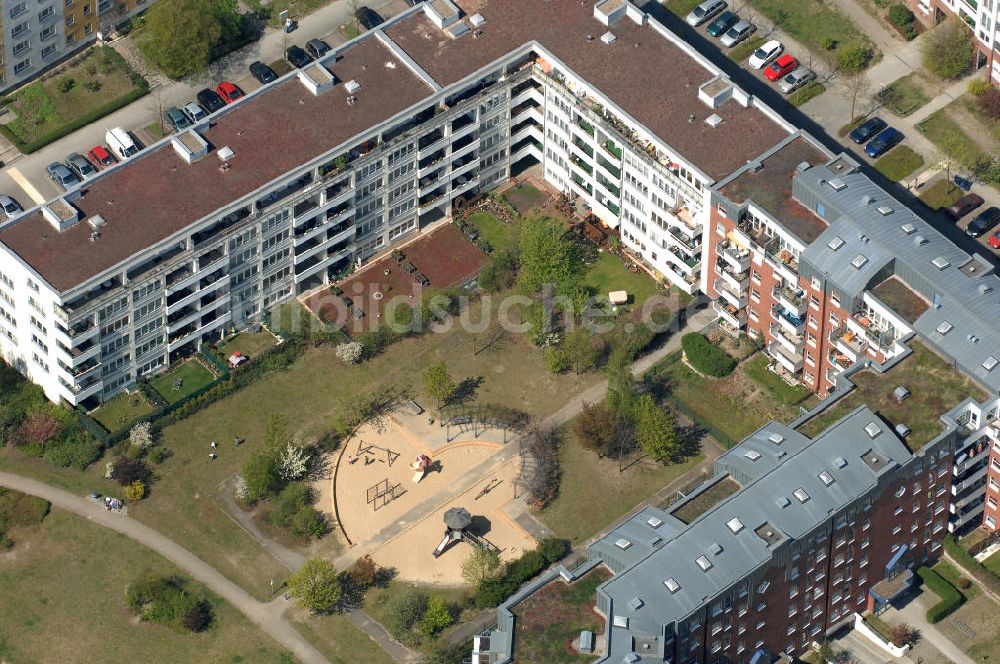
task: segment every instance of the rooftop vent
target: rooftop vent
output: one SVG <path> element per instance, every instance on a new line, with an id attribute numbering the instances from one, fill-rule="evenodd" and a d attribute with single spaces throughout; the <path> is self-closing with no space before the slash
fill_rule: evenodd
<path id="1" fill-rule="evenodd" d="M 984 283 L 978 286 L 978 290 L 980 294 L 985 295 L 991 293 L 993 289 L 992 285 Z"/>
<path id="2" fill-rule="evenodd" d="M 841 191 L 847 188 L 847 184 L 840 178 L 834 178 L 828 181 L 829 186 L 836 191 Z"/>
<path id="3" fill-rule="evenodd" d="M 740 531 L 744 529 L 744 525 L 738 517 L 734 517 L 727 522 L 727 527 L 735 534 L 739 533 Z"/>
<path id="4" fill-rule="evenodd" d="M 834 464 L 839 470 L 847 466 L 847 462 L 845 458 L 841 457 L 834 458 Z"/>
<path id="5" fill-rule="evenodd" d="M 609 45 L 616 41 L 617 38 L 612 32 L 608 31 L 603 34 L 600 39 L 604 43 Z"/>
<path id="6" fill-rule="evenodd" d="M 845 244 L 845 240 L 839 236 L 834 236 L 827 245 L 831 250 L 836 251 L 840 248 Z"/>
<path id="7" fill-rule="evenodd" d="M 904 386 L 900 385 L 893 389 L 893 397 L 899 404 L 910 396 L 911 396 L 911 391 Z"/>
<path id="8" fill-rule="evenodd" d="M 171 143 L 175 151 L 189 164 L 196 162 L 208 154 L 208 144 L 200 134 L 192 128 L 187 131 L 171 136 Z"/>
<path id="9" fill-rule="evenodd" d="M 943 321 L 940 325 L 937 326 L 936 331 L 941 334 L 944 335 L 951 331 L 955 327 L 951 323 L 947 321 Z"/>
<path id="10" fill-rule="evenodd" d="M 422 5 L 425 13 L 438 28 L 444 28 L 459 20 L 460 15 L 460 9 L 450 0 L 433 0 Z"/>
<path id="11" fill-rule="evenodd" d="M 892 207 L 885 205 L 877 207 L 877 211 L 883 216 L 888 216 L 892 214 L 894 210 Z"/>
<path id="12" fill-rule="evenodd" d="M 867 194 L 865 194 L 861 200 L 862 205 L 869 206 L 875 202 L 874 198 Z"/>
<path id="13" fill-rule="evenodd" d="M 864 429 L 871 439 L 874 439 L 882 433 L 882 429 L 875 421 L 871 421 L 866 425 Z"/>
<path id="14" fill-rule="evenodd" d="M 74 224 L 79 220 L 80 213 L 78 209 L 73 206 L 64 198 L 58 198 L 41 207 L 43 216 L 50 224 L 60 231 L 64 230 Z"/>
<path id="15" fill-rule="evenodd" d="M 317 96 L 334 86 L 336 82 L 335 76 L 325 67 L 317 61 L 301 69 L 297 70 L 296 76 L 302 84 L 312 95 Z M 386 61 L 385 66 L 390 69 L 395 68 L 395 63 Z"/>
<path id="16" fill-rule="evenodd" d="M 483 25 L 486 21 L 485 17 L 483 17 L 481 13 L 477 13 L 468 18 L 473 27 L 477 28 Z"/>
<path id="17" fill-rule="evenodd" d="M 761 457 L 761 454 L 755 450 L 752 449 L 745 452 L 743 456 L 752 462 L 758 461 Z"/>
<path id="18" fill-rule="evenodd" d="M 781 496 L 776 499 L 776 502 L 782 509 L 787 507 L 790 505 L 790 501 L 786 496 Z"/>
<path id="19" fill-rule="evenodd" d="M 627 539 L 623 538 L 619 538 L 614 544 L 623 551 L 628 549 L 632 546 L 632 542 Z"/>
<path id="20" fill-rule="evenodd" d="M 931 261 L 932 263 L 937 269 L 942 270 L 950 266 L 950 262 L 946 258 L 942 257 L 937 257 Z"/>
<path id="21" fill-rule="evenodd" d="M 98 230 L 101 226 L 105 225 L 106 221 L 101 215 L 95 215 L 86 220 L 93 230 Z"/>
<path id="22" fill-rule="evenodd" d="M 628 627 L 629 621 L 628 617 L 619 615 L 615 615 L 613 619 L 613 626 L 618 628 L 627 629 Z"/>
<path id="23" fill-rule="evenodd" d="M 800 487 L 793 492 L 793 496 L 801 503 L 807 502 L 810 498 L 809 494 L 802 488 Z"/>
<path id="24" fill-rule="evenodd" d="M 353 94 L 360 90 L 361 86 L 356 80 L 352 79 L 345 84 L 345 89 L 348 94 Z"/>
<path id="25" fill-rule="evenodd" d="M 981 339 L 976 335 L 972 334 L 968 334 L 967 337 L 968 341 L 969 341 L 974 344 L 978 343 Z"/>
<path id="26" fill-rule="evenodd" d="M 910 223 L 905 223 L 900 226 L 900 229 L 905 233 L 903 234 L 909 235 L 915 232 L 916 228 L 914 224 Z"/>
<path id="27" fill-rule="evenodd" d="M 712 114 L 705 120 L 706 124 L 714 128 L 718 126 L 723 123 L 723 118 L 717 114 Z"/>
<path id="28" fill-rule="evenodd" d="M 869 259 L 863 254 L 859 254 L 852 260 L 851 265 L 856 269 L 860 269 L 867 263 Z"/>
<path id="29" fill-rule="evenodd" d="M 779 445 L 783 443 L 785 439 L 784 436 L 778 433 L 771 433 L 768 438 L 770 442 L 776 445 Z"/>
<path id="30" fill-rule="evenodd" d="M 221 148 L 217 151 L 217 155 L 220 161 L 227 161 L 231 159 L 235 156 L 235 152 L 229 147 L 227 146 Z"/>
<path id="31" fill-rule="evenodd" d="M 897 434 L 901 437 L 906 437 L 911 433 L 911 429 L 906 425 L 902 423 L 898 423 L 894 428 Z"/>
<path id="32" fill-rule="evenodd" d="M 723 551 L 723 547 L 718 543 L 714 543 L 709 546 L 709 551 L 712 555 L 716 556 L 720 555 Z"/>
<path id="33" fill-rule="evenodd" d="M 763 169 L 764 166 L 762 162 L 758 160 L 748 162 L 749 170 L 750 172 L 754 173 L 758 172 Z"/>
<path id="34" fill-rule="evenodd" d="M 982 367 L 988 371 L 992 371 L 1000 362 L 995 356 L 991 355 L 986 358 L 982 364 Z"/>
<path id="35" fill-rule="evenodd" d="M 655 517 L 651 517 L 647 520 L 647 524 L 654 529 L 659 527 L 663 522 L 659 519 Z"/>
<path id="36" fill-rule="evenodd" d="M 650 547 L 654 547 L 661 543 L 662 542 L 662 538 L 658 536 L 654 536 L 648 540 L 648 543 Z"/>
<path id="37" fill-rule="evenodd" d="M 628 602 L 628 606 L 634 611 L 639 610 L 644 604 L 643 600 L 638 597 L 634 597 Z"/>
<path id="38" fill-rule="evenodd" d="M 922 235 L 915 235 L 913 239 L 914 244 L 918 246 L 922 246 L 927 244 L 928 242 L 927 238 Z"/>
<path id="39" fill-rule="evenodd" d="M 680 586 L 673 577 L 671 577 L 663 581 L 664 586 L 672 593 L 675 593 L 680 590 Z"/>
<path id="40" fill-rule="evenodd" d="M 811 164 L 807 161 L 803 161 L 798 164 L 796 168 L 796 172 L 801 173 L 806 171 L 811 168 Z"/>
<path id="41" fill-rule="evenodd" d="M 706 556 L 702 555 L 697 557 L 696 560 L 697 565 L 704 571 L 706 572 L 714 566 L 711 562 Z"/>
<path id="42" fill-rule="evenodd" d="M 834 483 L 834 478 L 827 470 L 823 470 L 818 474 L 818 478 L 822 481 L 824 485 L 828 487 Z"/>

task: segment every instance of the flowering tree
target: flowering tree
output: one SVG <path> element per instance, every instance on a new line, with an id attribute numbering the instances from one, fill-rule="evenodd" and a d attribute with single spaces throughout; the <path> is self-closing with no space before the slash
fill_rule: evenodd
<path id="1" fill-rule="evenodd" d="M 132 428 L 129 435 L 131 445 L 141 449 L 147 449 L 152 446 L 153 442 L 151 430 L 151 426 L 149 422 L 141 422 Z"/>
<path id="2" fill-rule="evenodd" d="M 115 463 L 112 461 L 108 461 L 105 466 L 105 475 L 104 475 L 106 479 L 110 479 L 114 478 L 115 468 Z"/>
<path id="3" fill-rule="evenodd" d="M 294 481 L 306 474 L 308 462 L 311 456 L 302 446 L 299 440 L 295 439 L 286 446 L 279 456 L 279 472 L 281 477 L 287 482 Z"/>
<path id="4" fill-rule="evenodd" d="M 39 444 L 46 442 L 55 436 L 59 429 L 58 421 L 49 413 L 43 410 L 37 410 L 20 424 L 13 439 L 14 443 L 18 445 Z"/>
<path id="5" fill-rule="evenodd" d="M 363 347 L 361 343 L 356 341 L 352 341 L 339 344 L 336 346 L 335 353 L 338 358 L 346 364 L 351 365 L 358 363 L 360 361 L 363 351 Z"/>

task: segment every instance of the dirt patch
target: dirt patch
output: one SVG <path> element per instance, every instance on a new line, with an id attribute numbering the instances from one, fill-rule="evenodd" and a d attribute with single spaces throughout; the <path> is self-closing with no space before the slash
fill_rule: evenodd
<path id="1" fill-rule="evenodd" d="M 984 151 L 993 155 L 1000 154 L 1000 143 L 995 132 L 990 130 L 990 127 L 985 124 L 983 119 L 979 117 L 963 103 L 953 103 L 947 107 L 950 112 L 951 119 L 958 124 L 969 137 L 973 141 Z"/>

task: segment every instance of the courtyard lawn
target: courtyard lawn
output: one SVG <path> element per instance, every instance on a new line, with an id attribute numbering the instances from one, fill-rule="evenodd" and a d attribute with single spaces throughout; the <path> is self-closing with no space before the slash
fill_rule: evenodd
<path id="1" fill-rule="evenodd" d="M 818 81 L 814 81 L 809 83 L 795 92 L 788 96 L 788 100 L 794 107 L 799 107 L 805 104 L 809 101 L 825 92 L 826 86 Z"/>
<path id="2" fill-rule="evenodd" d="M 958 586 L 959 578 L 963 578 L 963 574 L 954 566 L 945 560 L 942 560 L 934 565 L 932 569 L 954 586 L 967 600 L 978 596 L 981 592 L 975 581 L 970 579 L 972 583 L 969 588 L 963 589 Z"/>
<path id="3" fill-rule="evenodd" d="M 515 248 L 517 244 L 515 224 L 511 223 L 505 223 L 489 212 L 479 211 L 469 216 L 468 222 L 476 227 L 479 231 L 481 239 L 489 243 L 495 251 L 500 250 L 507 250 Z"/>
<path id="4" fill-rule="evenodd" d="M 898 145 L 875 161 L 873 167 L 887 178 L 893 181 L 900 181 L 912 174 L 924 164 L 924 158 L 906 145 Z"/>
<path id="5" fill-rule="evenodd" d="M 918 129 L 943 152 L 968 168 L 972 168 L 990 156 L 962 129 L 956 121 L 949 116 L 950 107 L 945 107 L 931 115 L 918 125 Z"/>
<path id="6" fill-rule="evenodd" d="M 23 153 L 32 152 L 81 126 L 91 123 L 145 94 L 146 84 L 111 47 L 101 46 L 89 50 L 80 62 L 60 69 L 58 74 L 29 84 L 5 99 L 4 105 L 15 116 L 14 120 L 2 126 L 2 132 L 15 143 Z"/>
<path id="7" fill-rule="evenodd" d="M 632 466 L 620 473 L 618 459 L 598 458 L 597 454 L 582 447 L 569 431 L 560 448 L 561 479 L 558 496 L 536 516 L 559 537 L 569 539 L 574 545 L 583 543 L 609 526 L 637 505 L 694 468 L 704 458 L 699 455 L 680 464 L 664 465 L 645 460 Z"/>
<path id="8" fill-rule="evenodd" d="M 814 393 L 804 385 L 791 386 L 785 380 L 767 368 L 768 359 L 763 353 L 759 353 L 742 364 L 739 368 L 750 378 L 769 393 L 771 397 L 786 405 L 797 405 L 803 402 Z"/>
<path id="9" fill-rule="evenodd" d="M 150 386 L 169 403 L 177 402 L 211 383 L 214 379 L 212 372 L 202 364 L 200 360 L 191 358 L 174 368 L 150 381 Z M 178 387 L 174 387 L 177 380 L 181 381 Z"/>
<path id="10" fill-rule="evenodd" d="M 917 450 L 934 438 L 942 429 L 939 416 L 969 396 L 981 401 L 987 396 L 984 391 L 921 343 L 911 342 L 913 353 L 885 374 L 878 374 L 872 371 L 857 372 L 851 379 L 857 387 L 842 398 L 826 411 L 804 424 L 799 430 L 811 438 L 864 403 L 892 424 L 905 424 L 913 430 L 905 439 L 911 450 Z M 903 386 L 910 390 L 911 396 L 898 403 L 891 393 L 898 386 Z"/>
<path id="11" fill-rule="evenodd" d="M 628 304 L 632 306 L 641 306 L 648 298 L 657 293 L 657 286 L 655 281 L 644 271 L 633 273 L 629 271 L 622 259 L 615 255 L 605 251 L 600 253 L 596 261 L 588 267 L 583 283 L 598 297 L 607 298 L 610 291 L 623 290 L 628 292 L 629 297 Z"/>
<path id="12" fill-rule="evenodd" d="M 925 90 L 921 82 L 921 75 L 917 73 L 912 73 L 898 79 L 883 89 L 878 95 L 878 99 L 882 106 L 898 116 L 906 117 L 929 102 L 932 98 Z"/>
<path id="13" fill-rule="evenodd" d="M 581 630 L 590 630 L 596 635 L 604 634 L 606 621 L 593 611 L 597 587 L 612 576 L 604 567 L 598 567 L 569 585 L 557 578 L 528 597 L 512 609 L 515 616 L 514 657 L 517 661 L 529 662 L 564 663 L 593 661 L 594 654 L 575 654 L 570 647 L 571 642 L 580 635 Z"/>
<path id="14" fill-rule="evenodd" d="M 537 208 L 543 204 L 547 198 L 547 194 L 530 184 L 522 183 L 505 191 L 503 196 L 518 213 L 522 216 L 527 216 L 529 212 Z"/>
<path id="15" fill-rule="evenodd" d="M 832 44 L 836 48 L 854 42 L 869 47 L 873 52 L 872 63 L 878 59 L 879 53 L 865 33 L 845 14 L 837 10 L 835 5 L 821 0 L 799 0 L 795 2 L 784 0 L 751 0 L 750 4 L 766 16 L 771 22 L 780 24 L 781 29 L 814 53 L 818 54 L 829 50 L 828 46 Z"/>
<path id="16" fill-rule="evenodd" d="M 137 418 L 147 414 L 153 411 L 153 407 L 137 389 L 131 393 L 123 393 L 107 402 L 91 413 L 90 416 L 104 427 L 108 432 L 113 433 Z"/>
<path id="17" fill-rule="evenodd" d="M 336 614 L 323 616 L 312 615 L 297 609 L 285 614 L 296 630 L 333 664 L 344 664 L 357 661 L 360 654 L 364 652 L 363 661 L 367 664 L 393 664 L 392 658 L 364 633 L 354 626 L 346 616 Z"/>
<path id="18" fill-rule="evenodd" d="M 0 643 L 0 659 L 11 662 L 212 662 L 242 662 L 290 664 L 292 656 L 228 604 L 188 578 L 189 588 L 209 598 L 215 618 L 211 627 L 201 634 L 179 633 L 160 625 L 136 622 L 125 606 L 125 588 L 138 577 L 148 573 L 185 575 L 170 562 L 132 540 L 60 510 L 53 510 L 39 526 L 18 529 L 15 553 L 5 557 L 0 565 L 0 583 L 4 589 L 4 600 L 0 604 L 0 621 L 5 627 Z"/>
<path id="19" fill-rule="evenodd" d="M 982 562 L 984 566 L 996 575 L 1000 576 L 1000 551 L 992 555 Z"/>
<path id="20" fill-rule="evenodd" d="M 951 206 L 956 200 L 962 196 L 964 192 L 952 182 L 944 179 L 940 179 L 930 186 L 925 188 L 919 196 L 919 200 L 930 209 L 935 210 L 943 209 Z"/>
<path id="21" fill-rule="evenodd" d="M 218 348 L 219 354 L 224 361 L 235 352 L 252 359 L 261 353 L 273 347 L 278 343 L 274 335 L 269 332 L 263 330 L 256 333 L 242 332 L 225 340 L 224 344 L 220 344 Z"/>

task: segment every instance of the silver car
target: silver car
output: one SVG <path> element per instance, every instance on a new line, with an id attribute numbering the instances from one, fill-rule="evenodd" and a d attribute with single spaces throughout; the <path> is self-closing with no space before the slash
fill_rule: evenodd
<path id="1" fill-rule="evenodd" d="M 207 113 L 202 109 L 200 105 L 194 102 L 192 102 L 182 107 L 182 110 L 186 116 L 190 119 L 191 123 L 195 123 L 207 117 Z"/>
<path id="2" fill-rule="evenodd" d="M 78 153 L 73 153 L 67 156 L 67 164 L 71 171 L 81 180 L 87 180 L 97 175 L 98 171 L 87 159 Z"/>
<path id="3" fill-rule="evenodd" d="M 687 15 L 685 21 L 689 26 L 696 27 L 701 25 L 723 10 L 727 5 L 726 0 L 706 0 L 698 5 Z"/>
<path id="4" fill-rule="evenodd" d="M 17 201 L 11 197 L 6 195 L 0 195 L 0 210 L 5 219 L 9 220 L 14 218 L 24 211 L 22 207 Z"/>
<path id="5" fill-rule="evenodd" d="M 816 74 L 806 67 L 800 66 L 784 77 L 779 84 L 779 88 L 784 94 L 789 94 L 800 88 L 806 83 L 816 78 Z"/>
<path id="6" fill-rule="evenodd" d="M 728 47 L 732 47 L 744 39 L 753 32 L 755 28 L 753 24 L 745 20 L 740 20 L 723 35 L 720 41 L 723 46 Z"/>

